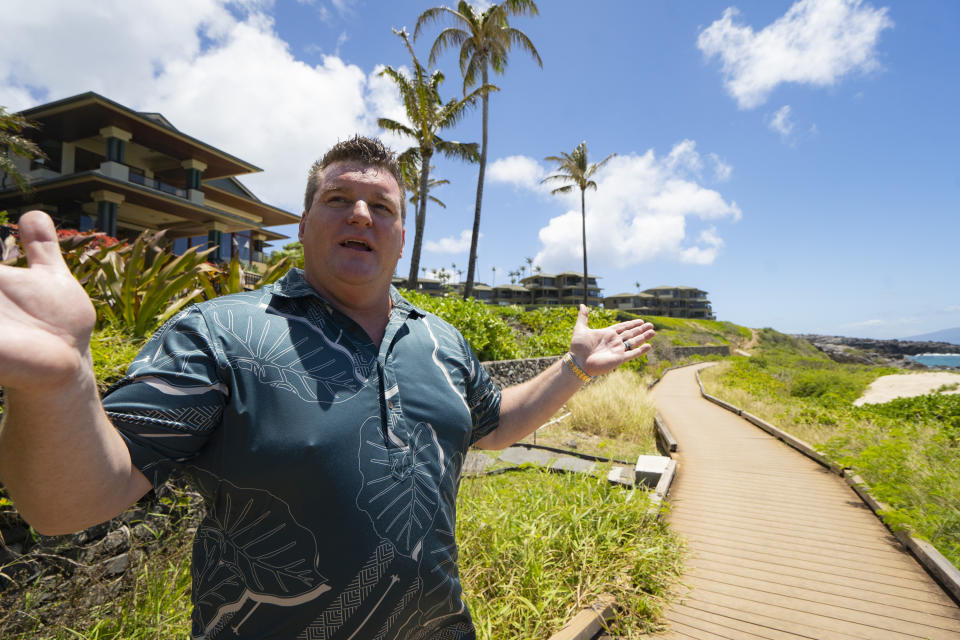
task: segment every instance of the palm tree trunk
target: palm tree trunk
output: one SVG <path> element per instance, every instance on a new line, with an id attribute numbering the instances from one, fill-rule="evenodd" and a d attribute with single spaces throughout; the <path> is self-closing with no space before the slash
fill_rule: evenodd
<path id="1" fill-rule="evenodd" d="M 581 202 L 582 224 L 582 238 L 583 260 L 583 304 L 588 306 L 588 278 L 587 255 L 587 248 L 585 224 L 585 190 L 581 188 Z"/>
<path id="2" fill-rule="evenodd" d="M 416 290 L 417 286 L 417 273 L 419 266 L 424 227 L 425 227 L 425 216 L 428 191 L 428 178 L 430 162 L 433 153 L 421 148 L 421 171 L 419 195 L 419 200 L 415 217 L 415 233 L 409 274 L 407 284 L 407 289 Z"/>
<path id="3" fill-rule="evenodd" d="M 474 218 L 468 266 L 468 273 L 463 295 L 464 300 L 469 298 L 472 294 L 476 270 L 477 250 L 481 211 L 488 141 L 488 106 L 489 92 L 482 95 L 482 132 L 481 151 Z M 484 88 L 488 83 L 488 70 L 485 61 L 482 71 L 482 81 Z"/>

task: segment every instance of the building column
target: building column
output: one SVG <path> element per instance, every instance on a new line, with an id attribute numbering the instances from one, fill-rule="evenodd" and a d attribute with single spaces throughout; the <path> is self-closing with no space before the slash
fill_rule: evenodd
<path id="1" fill-rule="evenodd" d="M 126 144 L 132 137 L 131 133 L 114 126 L 100 128 L 99 133 L 105 140 L 105 160 L 101 165 L 101 172 L 109 177 L 125 181 L 129 179 L 129 169 L 125 162 L 125 150 Z"/>
<path id="2" fill-rule="evenodd" d="M 223 233 L 227 230 L 225 224 L 218 222 L 213 222 L 208 230 L 208 248 L 214 246 L 218 247 L 210 257 L 214 260 L 227 260 L 222 256 L 229 253 L 229 247 L 223 247 Z"/>
<path id="3" fill-rule="evenodd" d="M 117 220 L 119 204 L 124 201 L 124 195 L 115 192 L 104 190 L 91 192 L 91 198 L 97 205 L 97 230 L 101 231 L 112 237 L 117 237 Z"/>
<path id="4" fill-rule="evenodd" d="M 181 161 L 181 166 L 186 170 L 186 180 L 187 196 L 190 201 L 199 204 L 204 204 L 204 194 L 202 190 L 202 173 L 207 167 L 206 163 L 193 158 Z"/>

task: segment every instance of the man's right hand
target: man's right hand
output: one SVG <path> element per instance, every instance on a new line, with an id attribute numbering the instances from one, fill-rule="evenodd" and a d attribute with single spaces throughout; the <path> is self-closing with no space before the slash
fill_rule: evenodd
<path id="1" fill-rule="evenodd" d="M 0 385 L 5 388 L 30 393 L 41 393 L 53 390 L 76 378 L 79 372 L 92 366 L 89 351 L 89 341 L 96 318 L 94 307 L 83 288 L 70 272 L 63 259 L 53 222 L 46 213 L 31 210 L 19 219 L 20 236 L 28 261 L 28 269 L 0 265 Z"/>

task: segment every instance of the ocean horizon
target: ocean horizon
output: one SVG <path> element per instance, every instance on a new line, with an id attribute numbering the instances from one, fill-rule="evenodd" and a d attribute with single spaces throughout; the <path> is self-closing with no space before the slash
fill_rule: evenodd
<path id="1" fill-rule="evenodd" d="M 944 354 L 931 353 L 927 354 L 921 354 L 913 356 L 908 356 L 911 360 L 930 367 L 939 367 L 960 368 L 960 354 Z"/>

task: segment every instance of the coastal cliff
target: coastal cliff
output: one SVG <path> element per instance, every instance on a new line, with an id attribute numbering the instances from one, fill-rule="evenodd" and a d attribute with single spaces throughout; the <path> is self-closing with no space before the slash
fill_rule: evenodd
<path id="1" fill-rule="evenodd" d="M 934 353 L 943 354 L 960 354 L 960 345 L 944 342 L 924 341 L 885 340 L 804 334 L 799 334 L 798 337 L 806 340 L 825 353 L 835 361 L 867 364 L 888 365 L 916 369 L 927 369 L 924 365 L 915 362 L 906 356 Z"/>

